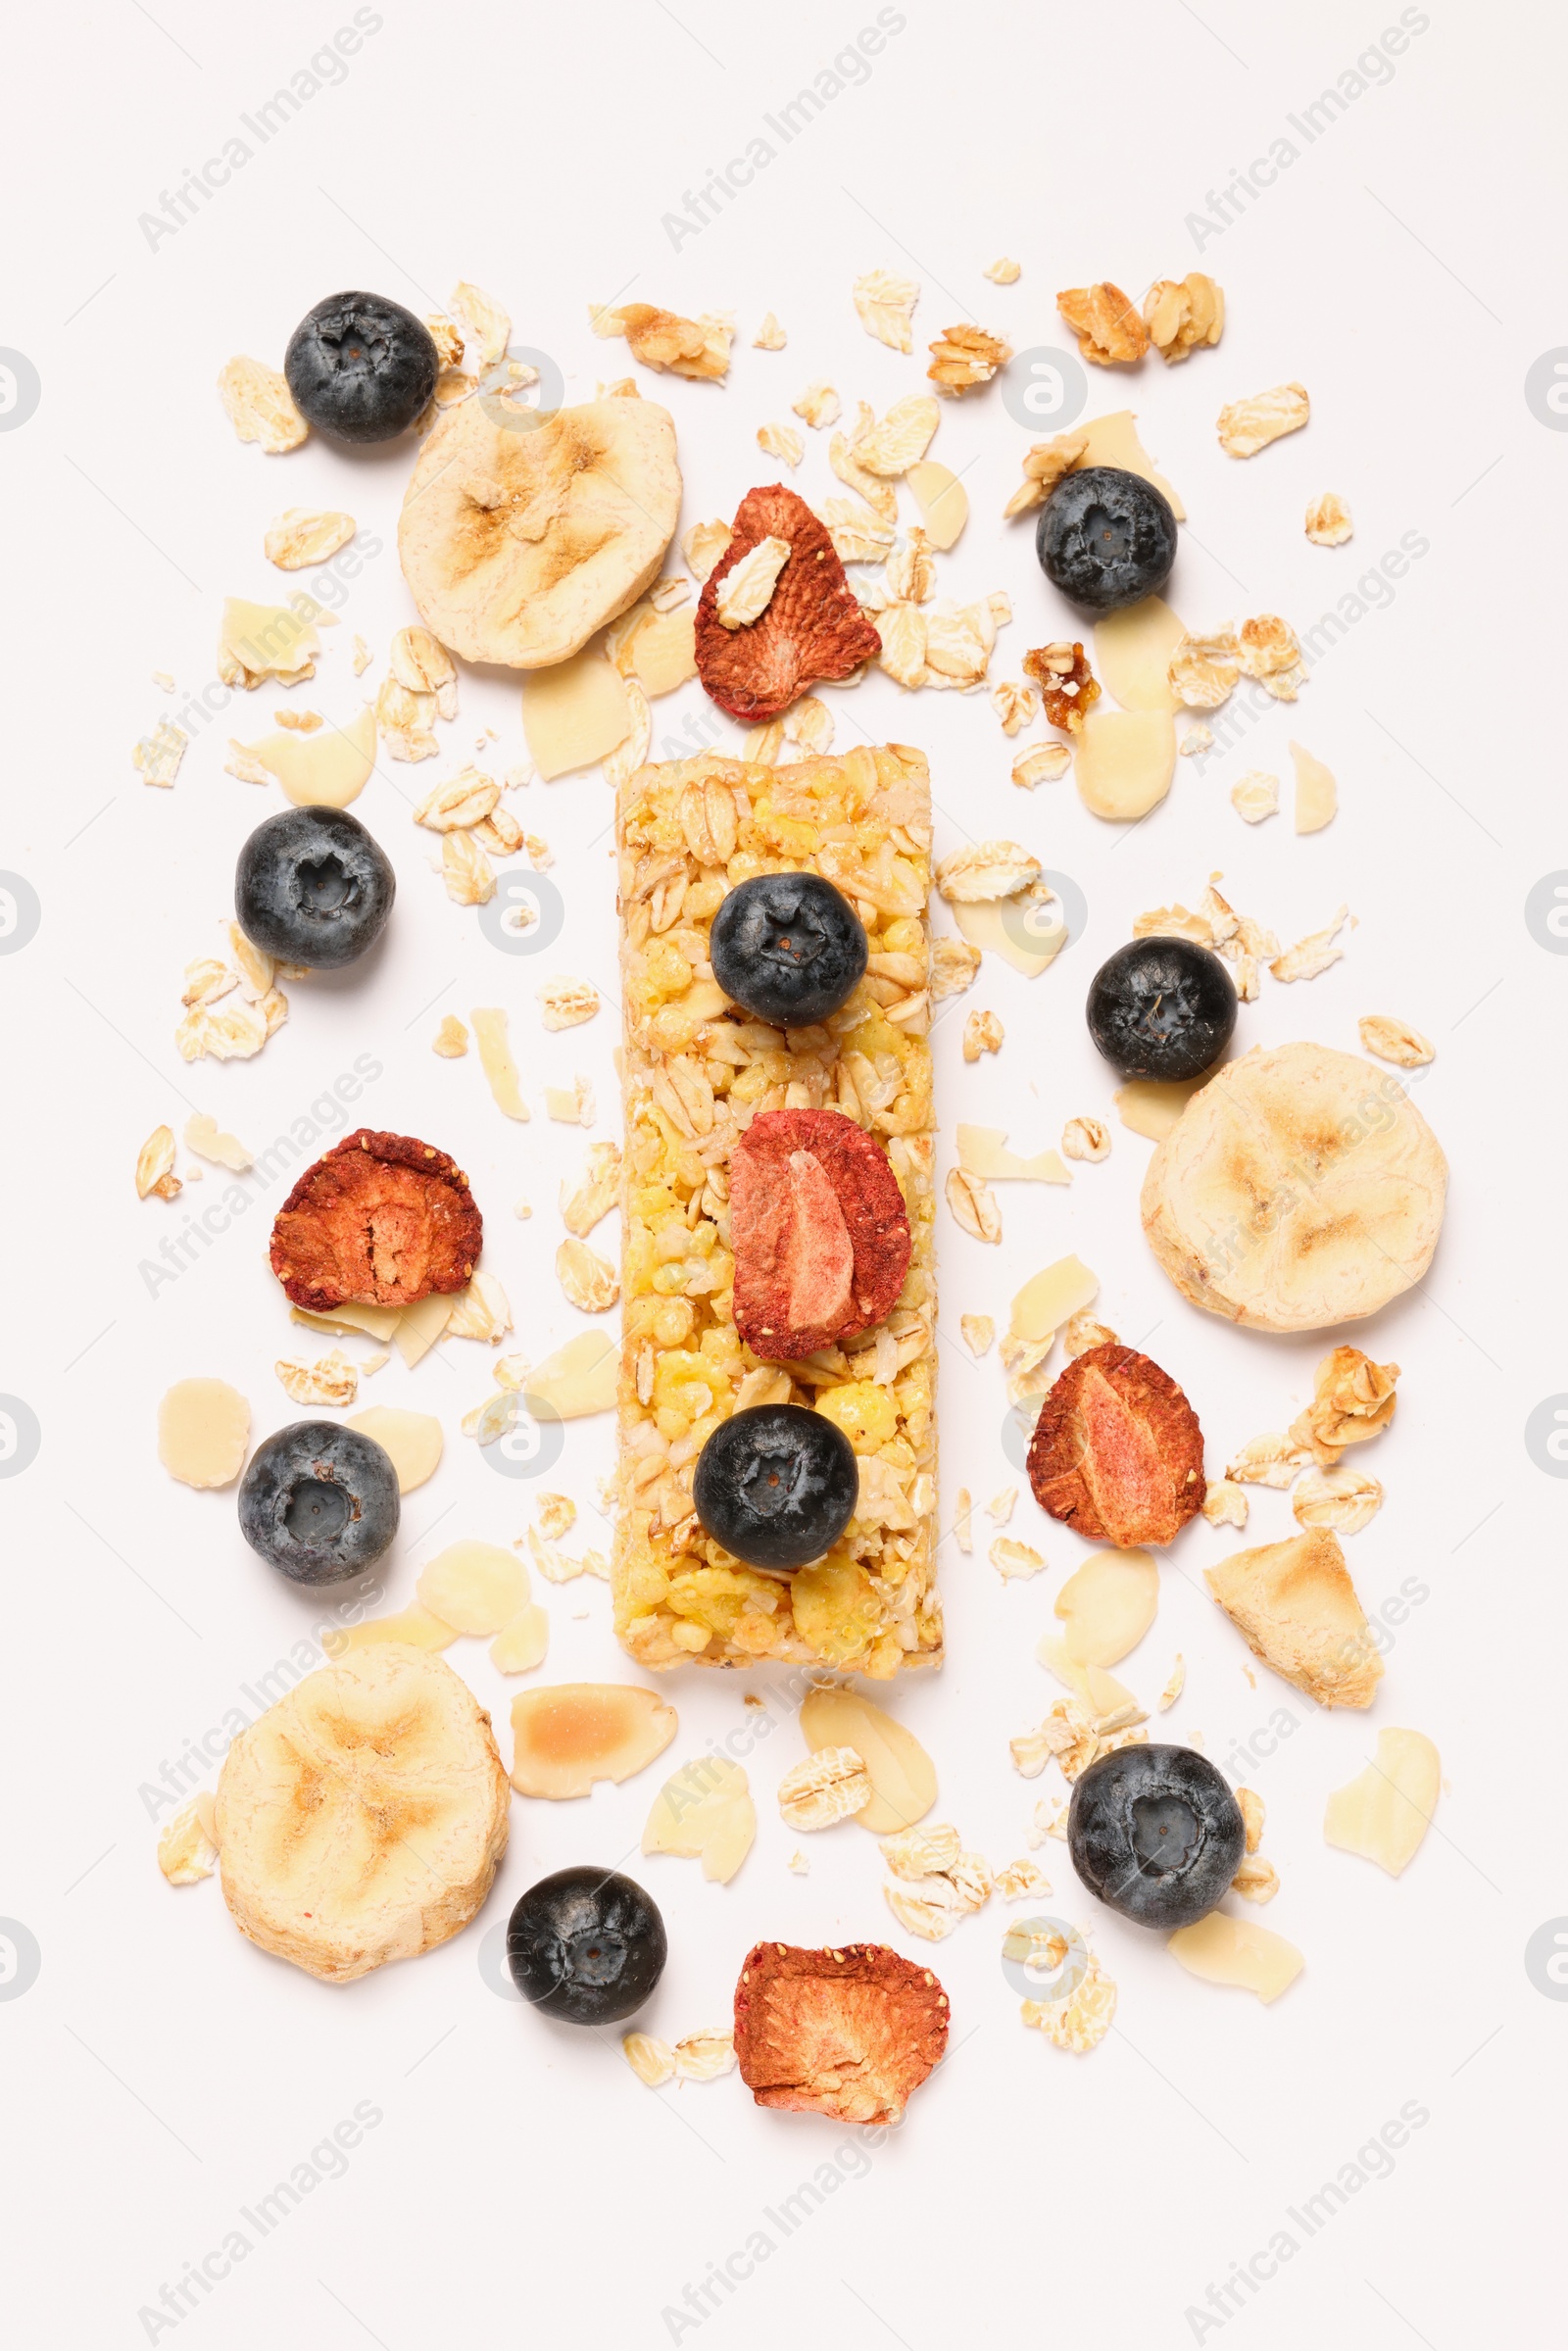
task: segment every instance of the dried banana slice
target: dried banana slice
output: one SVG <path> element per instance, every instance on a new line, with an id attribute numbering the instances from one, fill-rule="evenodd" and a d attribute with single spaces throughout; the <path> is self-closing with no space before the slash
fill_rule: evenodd
<path id="1" fill-rule="evenodd" d="M 1303 1042 L 1271 1050 L 1257 1049 L 1222 1069 L 1194 1095 L 1152 1159 L 1141 1197 L 1144 1229 L 1156 1257 L 1189 1301 L 1251 1328 L 1282 1332 L 1327 1328 L 1374 1313 L 1424 1276 L 1442 1229 L 1447 1165 L 1434 1135 L 1396 1078 L 1357 1057 Z"/>
<path id="2" fill-rule="evenodd" d="M 422 619 L 444 646 L 462 658 L 531 669 L 562 661 L 635 601 L 658 576 L 677 519 L 682 489 L 669 412 L 650 401 L 611 398 L 560 411 L 530 430 L 493 419 L 483 399 L 454 407 L 429 434 L 410 481 L 398 528 L 401 564 Z"/>
<path id="3" fill-rule="evenodd" d="M 395 1958 L 416 1956 L 453 1936 L 475 1915 L 489 1890 L 509 1837 L 509 1787 L 487 1715 L 459 1676 L 436 1654 L 390 1641 L 358 1650 L 310 1675 L 239 1736 L 226 1756 L 217 1790 L 216 1817 L 223 1894 L 239 1928 L 256 1943 L 326 1982 L 349 1982 Z"/>

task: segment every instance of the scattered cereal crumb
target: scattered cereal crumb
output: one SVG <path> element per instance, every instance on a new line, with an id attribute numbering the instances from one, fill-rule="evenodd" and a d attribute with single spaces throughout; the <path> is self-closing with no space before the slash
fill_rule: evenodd
<path id="1" fill-rule="evenodd" d="M 1200 722 L 1185 730 L 1178 743 L 1179 756 L 1190 757 L 1205 753 L 1213 747 L 1214 738 L 1211 729 L 1204 723 Z"/>
<path id="2" fill-rule="evenodd" d="M 450 1014 L 443 1018 L 432 1044 L 432 1051 L 444 1057 L 461 1057 L 466 1053 L 468 1047 L 468 1032 L 465 1024 L 457 1016 Z"/>
<path id="3" fill-rule="evenodd" d="M 1316 544 L 1331 547 L 1343 544 L 1352 536 L 1352 519 L 1347 503 L 1335 492 L 1326 492 L 1313 500 L 1306 509 L 1305 529 L 1308 539 Z"/>
<path id="4" fill-rule="evenodd" d="M 786 332 L 770 310 L 765 315 L 753 341 L 753 348 L 769 351 L 778 351 L 786 346 Z"/>
<path id="5" fill-rule="evenodd" d="M 1016 282 L 1021 275 L 1021 267 L 1016 261 L 1006 258 L 1000 258 L 985 268 L 982 273 L 991 282 L 998 285 L 1009 285 Z"/>
<path id="6" fill-rule="evenodd" d="M 994 1343 L 996 1327 L 994 1318 L 984 1315 L 965 1314 L 960 1316 L 960 1329 L 965 1344 L 976 1357 L 983 1356 Z"/>

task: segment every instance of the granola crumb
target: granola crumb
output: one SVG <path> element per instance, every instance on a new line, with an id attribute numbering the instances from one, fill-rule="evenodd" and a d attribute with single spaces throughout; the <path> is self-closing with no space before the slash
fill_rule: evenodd
<path id="1" fill-rule="evenodd" d="M 1353 526 L 1350 512 L 1345 500 L 1335 492 L 1325 492 L 1310 502 L 1306 511 L 1305 521 L 1306 537 L 1315 544 L 1331 547 L 1343 544 L 1351 537 Z"/>

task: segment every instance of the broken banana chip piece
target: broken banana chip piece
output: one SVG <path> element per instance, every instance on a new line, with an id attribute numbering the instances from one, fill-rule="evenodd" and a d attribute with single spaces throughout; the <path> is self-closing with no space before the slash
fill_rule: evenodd
<path id="1" fill-rule="evenodd" d="M 564 661 L 656 581 L 678 516 L 681 489 L 672 417 L 655 402 L 612 398 L 563 410 L 526 429 L 494 418 L 482 397 L 451 409 L 428 436 L 410 480 L 399 528 L 400 562 L 420 615 L 442 645 L 463 658 L 530 669 Z"/>
<path id="2" fill-rule="evenodd" d="M 1384 1668 L 1335 1533 L 1318 1528 L 1285 1542 L 1244 1549 L 1204 1572 L 1208 1589 L 1259 1659 L 1322 1705 L 1364 1708 L 1372 1704 Z"/>
<path id="3" fill-rule="evenodd" d="M 678 1725 L 677 1713 L 653 1691 L 635 1685 L 565 1684 L 532 1690 L 513 1699 L 512 1716 L 514 1744 L 512 1785 L 520 1794 L 557 1799 L 585 1795 L 600 1781 L 622 1782 L 646 1768 L 671 1742 Z"/>
<path id="4" fill-rule="evenodd" d="M 223 1894 L 237 1925 L 255 1943 L 324 1981 L 349 1982 L 393 1959 L 416 1956 L 453 1936 L 474 1916 L 488 1893 L 509 1837 L 509 1790 L 488 1717 L 465 1684 L 440 1657 L 422 1648 L 388 1642 L 356 1651 L 308 1676 L 238 1737 L 225 1757 L 217 1791 L 216 1824 Z"/>
<path id="5" fill-rule="evenodd" d="M 879 632 L 859 609 L 826 526 L 793 491 L 777 485 L 751 490 L 737 511 L 729 544 L 705 582 L 696 616 L 697 671 L 709 696 L 733 716 L 752 724 L 779 717 L 811 682 L 844 678 L 882 651 Z M 777 570 L 771 594 L 757 619 L 746 626 L 723 623 L 718 601 L 728 575 L 768 538 L 783 542 L 790 552 Z"/>
<path id="6" fill-rule="evenodd" d="M 456 1293 L 470 1280 L 482 1240 L 482 1222 L 466 1178 L 447 1155 L 417 1139 L 359 1129 L 317 1161 L 298 1181 L 275 1220 L 270 1247 L 271 1267 L 294 1305 L 323 1313 L 348 1300 L 404 1307 L 434 1294 Z"/>
<path id="7" fill-rule="evenodd" d="M 644 1855 L 664 1853 L 702 1860 L 704 1879 L 725 1885 L 736 1874 L 756 1838 L 757 1816 L 745 1770 L 729 1759 L 708 1754 L 682 1767 L 665 1782 L 650 1812 L 641 1840 Z"/>
<path id="8" fill-rule="evenodd" d="M 866 1943 L 814 1951 L 768 1940 L 749 1952 L 736 1988 L 734 2039 L 741 2075 L 759 2106 L 824 2114 L 840 2122 L 874 2125 L 900 2121 L 910 2093 L 925 2081 L 946 2052 L 950 2020 L 949 1999 L 932 1971 L 912 1964 L 886 1946 Z"/>

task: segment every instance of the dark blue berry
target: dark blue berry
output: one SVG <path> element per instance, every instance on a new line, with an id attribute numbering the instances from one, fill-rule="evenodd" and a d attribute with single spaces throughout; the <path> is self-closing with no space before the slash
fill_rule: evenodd
<path id="1" fill-rule="evenodd" d="M 1239 1806 L 1224 1777 L 1200 1751 L 1173 1744 L 1132 1744 L 1101 1757 L 1082 1773 L 1075 1785 L 1068 1815 L 1068 1846 L 1076 1873 L 1088 1888 L 1123 1916 L 1151 1928 L 1173 1929 L 1192 1924 L 1214 1909 L 1230 1886 L 1245 1852 L 1245 1826 Z"/>
<path id="2" fill-rule="evenodd" d="M 567 2023 L 588 2026 L 612 2025 L 630 2016 L 652 1996 L 663 1970 L 668 1945 L 658 1906 L 636 1883 L 612 1871 L 578 1865 L 540 1880 L 518 1899 L 508 1922 L 507 1954 L 510 1971 L 520 1993 L 547 2014 Z"/>
<path id="3" fill-rule="evenodd" d="M 776 1027 L 803 1028 L 823 1020 L 845 1004 L 866 969 L 868 948 L 865 930 L 848 901 L 827 881 L 810 873 L 790 872 L 753 877 L 728 892 L 711 923 L 710 952 L 714 977 L 726 994 L 743 1008 Z"/>
<path id="4" fill-rule="evenodd" d="M 745 1407 L 720 1424 L 702 1448 L 694 1475 L 692 1503 L 706 1532 L 739 1559 L 760 1570 L 785 1574 L 825 1555 L 853 1517 L 858 1496 L 858 1474 L 853 1447 L 838 1426 L 813 1410 L 793 1403 Z"/>
<path id="5" fill-rule="evenodd" d="M 1056 588 L 1072 602 L 1095 612 L 1106 612 L 1138 602 L 1164 589 L 1177 552 L 1176 518 L 1166 498 L 1143 477 L 1116 467 L 1093 466 L 1065 474 L 1045 502 L 1037 528 L 1037 554 L 1042 569 Z"/>
<path id="6" fill-rule="evenodd" d="M 397 882 L 389 859 L 368 829 L 346 810 L 325 807 L 304 807 L 283 811 L 261 824 L 243 845 L 235 871 L 235 913 L 248 939 L 272 956 L 318 969 L 337 969 L 360 958 L 378 938 L 391 911 Z"/>
<path id="7" fill-rule="evenodd" d="M 400 1491 L 394 1463 L 382 1446 L 364 1434 L 336 1423 L 306 1420 L 278 1431 L 259 1447 L 244 1474 L 238 1496 L 240 1530 L 257 1554 L 295 1582 L 313 1586 L 333 1585 L 370 1568 L 392 1544 L 400 1520 Z"/>
<path id="8" fill-rule="evenodd" d="M 1172 1081 L 1191 1079 L 1212 1066 L 1228 1046 L 1236 1024 L 1239 1000 L 1224 962 L 1210 951 L 1181 938 L 1152 936 L 1131 942 L 1109 957 L 1092 980 L 1086 1006 L 1089 1029 L 1098 1051 L 1125 1077 Z"/>
<path id="9" fill-rule="evenodd" d="M 285 354 L 284 372 L 295 405 L 310 424 L 330 437 L 354 444 L 390 440 L 412 425 L 432 399 L 439 370 L 438 353 L 430 333 L 417 318 L 395 302 L 362 291 L 335 293 L 314 307 L 295 329 Z"/>

